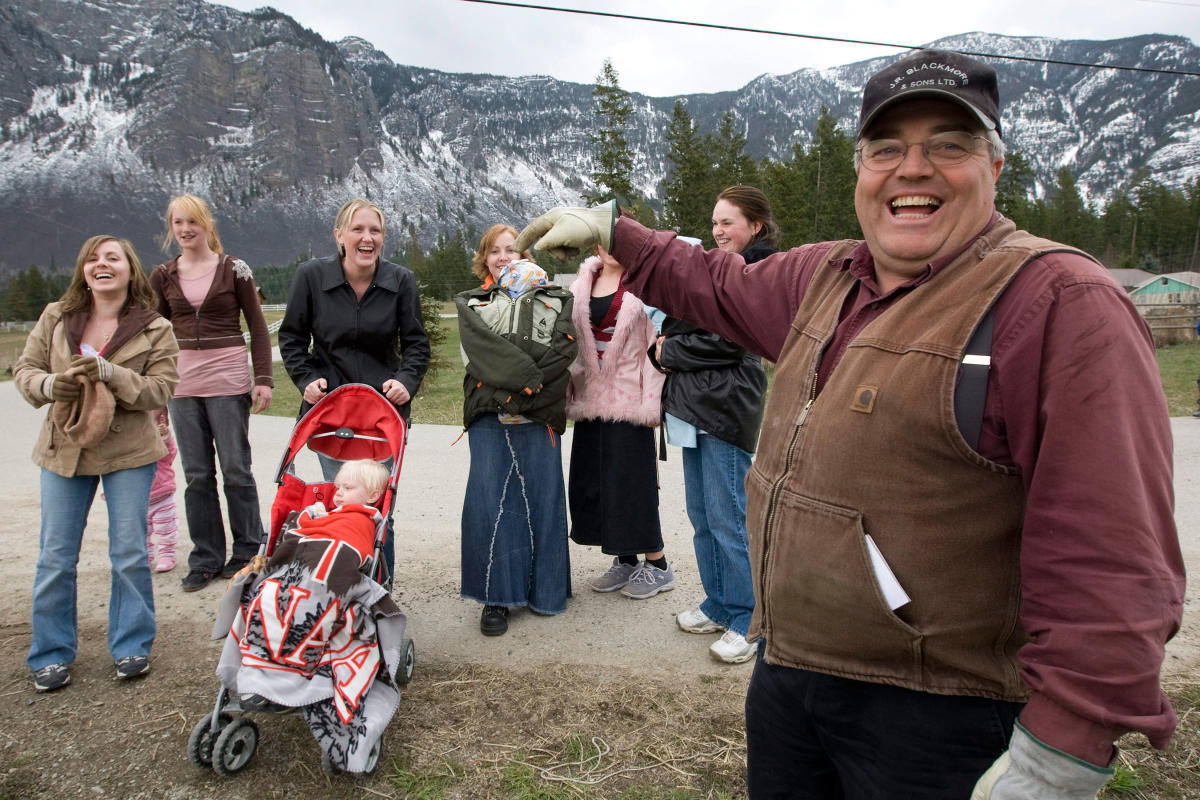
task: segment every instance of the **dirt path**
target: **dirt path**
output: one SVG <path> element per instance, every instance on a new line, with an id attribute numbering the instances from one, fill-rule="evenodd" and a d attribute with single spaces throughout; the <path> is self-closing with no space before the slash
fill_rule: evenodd
<path id="1" fill-rule="evenodd" d="M 36 559 L 40 509 L 37 472 L 28 458 L 44 412 L 29 408 L 11 382 L 0 384 L 0 474 L 6 475 L 7 499 L 0 521 L 0 583 L 10 589 L 5 622 L 0 625 L 0 798 L 38 796 L 52 786 L 57 797 L 272 797 L 303 787 L 327 788 L 308 732 L 299 728 L 284 738 L 285 763 L 257 766 L 254 780 L 227 784 L 190 766 L 182 756 L 188 729 L 215 699 L 218 645 L 207 640 L 220 586 L 187 595 L 178 589 L 185 567 L 154 577 L 159 628 L 151 677 L 128 686 L 114 682 L 104 644 L 109 576 L 103 503 L 94 505 L 80 563 L 80 651 L 71 688 L 55 695 L 36 696 L 23 660 L 29 643 L 30 588 Z M 403 465 L 397 515 L 397 598 L 409 617 L 409 632 L 417 643 L 419 671 L 441 685 L 460 681 L 462 668 L 516 680 L 501 689 L 509 693 L 552 672 L 562 680 L 546 684 L 551 694 L 576 687 L 586 697 L 599 685 L 628 684 L 646 692 L 632 702 L 653 704 L 655 695 L 697 693 L 719 699 L 711 714 L 732 726 L 723 736 L 737 735 L 737 715 L 749 668 L 724 666 L 708 658 L 707 647 L 713 637 L 682 634 L 673 626 L 673 613 L 698 603 L 702 596 L 684 507 L 681 464 L 677 457 L 662 465 L 662 514 L 667 556 L 674 560 L 678 589 L 644 602 L 589 591 L 585 582 L 608 565 L 598 550 L 571 546 L 574 597 L 563 615 L 551 618 L 515 613 L 507 636 L 486 639 L 478 634 L 478 604 L 458 598 L 458 522 L 468 465 L 467 441 L 451 446 L 460 431 L 447 425 L 414 427 Z M 1193 572 L 1200 563 L 1200 419 L 1175 420 L 1177 516 L 1186 562 Z M 265 520 L 274 490 L 274 472 L 292 426 L 288 418 L 254 417 L 250 431 Z M 1168 647 L 1166 675 L 1193 674 L 1200 663 L 1200 618 L 1195 585 L 1189 587 L 1183 630 Z M 492 708 L 496 722 L 554 708 L 555 697 L 522 698 L 523 709 Z M 445 698 L 414 682 L 412 694 L 433 729 Z M 413 728 L 389 737 L 397 748 L 422 748 Z M 606 724 L 604 713 L 584 708 L 579 713 Z M 561 703 L 567 715 L 581 700 Z M 278 720 L 289 731 L 298 721 Z M 569 453 L 570 433 L 562 445 Z"/>

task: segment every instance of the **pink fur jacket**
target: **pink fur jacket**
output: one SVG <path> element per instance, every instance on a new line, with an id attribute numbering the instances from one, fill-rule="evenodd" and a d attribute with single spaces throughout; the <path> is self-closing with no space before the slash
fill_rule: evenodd
<path id="1" fill-rule="evenodd" d="M 574 296 L 573 319 L 579 341 L 578 355 L 572 366 L 567 395 L 567 416 L 571 419 L 595 419 L 629 422 L 656 427 L 661 419 L 661 393 L 665 377 L 652 366 L 646 350 L 656 341 L 656 330 L 645 312 L 643 302 L 626 291 L 617 315 L 615 331 L 602 360 L 598 358 L 590 317 L 590 301 L 593 282 L 601 267 L 598 257 L 590 257 L 581 265 L 579 278 L 569 287 Z"/>

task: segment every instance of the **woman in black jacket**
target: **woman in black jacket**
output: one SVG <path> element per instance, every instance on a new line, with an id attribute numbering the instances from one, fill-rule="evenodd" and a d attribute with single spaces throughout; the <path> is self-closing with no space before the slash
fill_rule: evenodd
<path id="1" fill-rule="evenodd" d="M 289 302 L 279 332 L 279 349 L 287 371 L 302 395 L 301 416 L 327 393 L 346 383 L 365 383 L 380 391 L 398 410 L 407 423 L 411 399 L 420 386 L 430 360 L 430 346 L 423 324 L 419 291 L 412 271 L 382 258 L 385 228 L 382 210 L 368 199 L 354 198 L 343 205 L 336 216 L 334 234 L 339 254 L 307 261 L 298 268 L 292 282 Z M 342 463 L 318 453 L 325 481 L 332 481 Z M 391 519 L 383 551 L 389 577 L 395 564 Z"/>
<path id="2" fill-rule="evenodd" d="M 667 441 L 683 447 L 686 505 L 694 530 L 694 549 L 706 598 L 699 607 L 678 613 L 677 626 L 692 633 L 726 632 L 709 650 L 715 659 L 736 664 L 752 659 L 757 646 L 746 641 L 754 600 L 745 524 L 746 502 L 744 483 L 756 445 L 764 408 L 766 379 L 761 360 L 734 343 L 681 320 L 666 318 L 650 358 L 667 376 L 662 398 Z M 720 193 L 713 212 L 713 236 L 719 249 L 740 254 L 749 264 L 774 252 L 779 235 L 764 194 L 751 186 L 732 186 Z"/>

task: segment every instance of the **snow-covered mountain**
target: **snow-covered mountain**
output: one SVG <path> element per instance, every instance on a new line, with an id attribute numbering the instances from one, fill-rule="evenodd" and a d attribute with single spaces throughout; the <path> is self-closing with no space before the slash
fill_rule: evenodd
<path id="1" fill-rule="evenodd" d="M 29 265 L 68 267 L 85 236 L 104 231 L 132 238 L 145 259 L 154 263 L 166 200 L 182 190 L 200 193 L 216 205 L 226 248 L 255 264 L 285 264 L 303 253 L 331 251 L 333 213 L 350 196 L 369 195 L 388 211 L 391 246 L 413 225 L 427 247 L 438 232 L 468 225 L 480 230 L 498 220 L 519 223 L 555 204 L 577 203 L 592 168 L 589 133 L 594 124 L 590 86 L 536 76 L 516 78 L 448 73 L 397 64 L 358 37 L 331 43 L 270 8 L 248 13 L 195 0 L 24 0 L 0 8 L 0 276 Z M 1086 195 L 1100 202 L 1141 170 L 1172 187 L 1200 176 L 1200 78 L 998 60 L 1007 142 L 1031 160 L 1043 188 L 1062 165 L 1072 169 Z M 823 105 L 851 127 L 865 79 L 890 57 L 826 69 L 762 76 L 736 91 L 682 97 L 701 130 L 712 131 L 728 109 L 743 123 L 751 155 L 788 158 L 797 142 L 807 144 Z M 1185 38 L 1154 35 L 1100 42 L 1006 37 L 972 32 L 931 43 L 939 47 L 1070 61 L 1198 71 L 1200 50 Z M 637 152 L 636 184 L 653 197 L 668 167 L 665 135 L 676 98 L 635 95 L 629 140 Z"/>

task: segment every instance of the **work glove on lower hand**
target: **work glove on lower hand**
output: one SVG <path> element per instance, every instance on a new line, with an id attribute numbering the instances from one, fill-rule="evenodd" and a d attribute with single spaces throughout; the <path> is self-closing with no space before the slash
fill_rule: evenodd
<path id="1" fill-rule="evenodd" d="M 73 402 L 79 398 L 82 390 L 80 384 L 72 377 L 60 374 L 53 373 L 46 376 L 42 384 L 42 394 L 48 399 L 55 402 L 61 401 L 66 402 Z"/>
<path id="2" fill-rule="evenodd" d="M 590 208 L 564 207 L 554 208 L 532 221 L 521 233 L 513 248 L 522 253 L 531 246 L 540 251 L 546 252 L 563 261 L 575 257 L 582 251 L 598 244 L 607 250 L 611 249 L 614 227 L 619 211 L 616 201 L 612 200 Z"/>
<path id="3" fill-rule="evenodd" d="M 1032 797 L 1041 800 L 1093 800 L 1113 775 L 1113 769 L 1093 765 L 1049 746 L 1035 738 L 1018 723 L 1014 727 L 1009 750 L 1000 756 L 978 781 L 971 796 L 971 800 L 1027 800 Z"/>
<path id="4" fill-rule="evenodd" d="M 77 356 L 72 359 L 70 367 L 76 374 L 81 374 L 93 382 L 108 382 L 113 374 L 113 365 L 101 356 Z"/>

